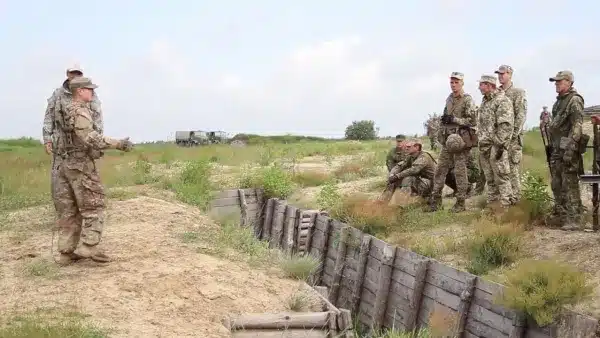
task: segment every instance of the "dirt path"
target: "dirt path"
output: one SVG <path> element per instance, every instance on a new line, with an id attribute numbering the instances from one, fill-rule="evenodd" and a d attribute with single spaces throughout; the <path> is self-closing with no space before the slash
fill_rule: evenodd
<path id="1" fill-rule="evenodd" d="M 186 231 L 200 231 L 215 226 L 209 219 L 191 207 L 148 197 L 111 202 L 102 246 L 117 260 L 104 266 L 88 260 L 58 269 L 51 263 L 49 221 L 53 217 L 50 208 L 36 208 L 19 212 L 10 229 L 31 229 L 25 237 L 22 232 L 7 231 L 0 233 L 0 242 L 9 244 L 3 246 L 0 275 L 0 313 L 5 314 L 51 307 L 74 309 L 87 315 L 90 319 L 105 328 L 112 328 L 111 337 L 230 337 L 219 321 L 228 313 L 285 311 L 285 301 L 297 288 L 298 282 L 277 277 L 272 273 L 253 269 L 243 263 L 236 263 L 201 254 L 182 243 L 178 236 Z M 32 275 L 31 271 L 36 264 L 42 273 Z"/>

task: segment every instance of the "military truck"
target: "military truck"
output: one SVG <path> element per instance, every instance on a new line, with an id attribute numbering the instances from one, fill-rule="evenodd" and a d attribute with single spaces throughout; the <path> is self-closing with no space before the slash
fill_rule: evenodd
<path id="1" fill-rule="evenodd" d="M 226 142 L 227 138 L 226 133 L 222 131 L 206 131 L 199 130 L 195 131 L 176 131 L 175 136 L 175 141 L 177 145 L 187 147 L 203 145 L 212 144 L 222 143 Z"/>

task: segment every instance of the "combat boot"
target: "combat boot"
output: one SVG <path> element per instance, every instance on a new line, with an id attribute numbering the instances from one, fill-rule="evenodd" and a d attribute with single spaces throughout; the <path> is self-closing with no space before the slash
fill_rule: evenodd
<path id="1" fill-rule="evenodd" d="M 57 262 L 60 265 L 65 266 L 82 259 L 85 258 L 73 253 L 61 253 L 59 258 Z"/>
<path id="2" fill-rule="evenodd" d="M 103 263 L 109 262 L 110 258 L 105 254 L 98 250 L 97 246 L 91 246 L 84 243 L 83 243 L 79 249 L 77 254 L 82 257 L 85 258 L 89 258 L 96 262 Z"/>
<path id="3" fill-rule="evenodd" d="M 442 206 L 442 201 L 441 197 L 433 196 L 432 196 L 429 201 L 429 207 L 424 210 L 426 212 L 434 212 L 440 210 Z"/>
<path id="4" fill-rule="evenodd" d="M 454 206 L 452 207 L 451 212 L 457 213 L 462 212 L 466 210 L 465 204 L 465 200 L 463 199 L 457 199 L 457 200 Z"/>

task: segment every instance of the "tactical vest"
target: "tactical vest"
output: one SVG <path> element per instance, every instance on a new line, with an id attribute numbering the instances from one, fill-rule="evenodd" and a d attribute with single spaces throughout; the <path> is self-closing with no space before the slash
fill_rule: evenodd
<path id="1" fill-rule="evenodd" d="M 549 131 L 551 140 L 554 146 L 558 146 L 561 137 L 566 137 L 569 135 L 563 132 L 563 128 L 566 123 L 571 123 L 568 119 L 570 117 L 564 114 L 559 114 L 566 110 L 574 96 L 579 96 L 584 103 L 583 98 L 580 94 L 573 90 L 564 96 L 557 99 L 553 106 L 552 111 L 552 122 L 550 125 Z"/>
<path id="2" fill-rule="evenodd" d="M 452 93 L 448 96 L 444 110 L 444 115 L 452 115 L 458 118 L 463 118 L 464 113 L 466 108 L 466 99 L 472 97 L 468 94 L 465 93 L 460 96 L 456 98 Z M 458 132 L 458 125 L 454 124 L 440 124 L 443 131 L 443 139 L 442 144 L 444 144 L 446 139 L 449 135 Z"/>
<path id="3" fill-rule="evenodd" d="M 57 155 L 63 158 L 82 158 L 89 157 L 93 159 L 100 159 L 103 155 L 104 152 L 90 148 L 77 137 L 74 131 L 75 129 L 75 117 L 67 112 L 68 105 L 60 104 L 56 108 L 54 112 L 55 128 L 61 130 L 60 136 L 58 137 L 56 151 Z M 72 105 L 72 101 L 68 103 Z"/>

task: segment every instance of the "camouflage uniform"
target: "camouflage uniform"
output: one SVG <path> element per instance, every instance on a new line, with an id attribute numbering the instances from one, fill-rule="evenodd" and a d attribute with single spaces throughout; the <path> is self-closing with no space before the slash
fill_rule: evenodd
<path id="1" fill-rule="evenodd" d="M 489 204 L 498 200 L 504 208 L 511 205 L 512 190 L 510 182 L 509 146 L 514 128 L 514 115 L 511 101 L 502 90 L 497 90 L 489 94 L 484 95 L 479 110 L 478 136 L 479 140 L 479 148 L 481 164 L 488 186 L 488 195 L 487 199 Z M 480 82 L 496 83 L 496 77 L 489 75 L 482 75 Z"/>
<path id="2" fill-rule="evenodd" d="M 386 157 L 386 165 L 388 169 L 388 173 L 389 172 L 399 163 L 405 160 L 407 157 L 406 153 L 402 150 L 397 148 L 398 147 L 395 147 L 391 148 Z"/>
<path id="3" fill-rule="evenodd" d="M 410 156 L 404 161 L 396 165 L 390 172 L 390 177 L 394 177 L 394 183 L 389 184 L 384 193 L 384 200 L 389 200 L 392 196 L 396 188 L 401 187 L 406 187 L 410 188 L 412 194 L 427 198 L 431 195 L 432 183 L 436 166 L 435 160 L 433 158 L 428 152 L 420 151 L 416 155 Z"/>
<path id="4" fill-rule="evenodd" d="M 506 96 L 510 99 L 513 105 L 514 116 L 514 128 L 509 149 L 509 160 L 511 172 L 510 177 L 511 186 L 513 195 L 511 199 L 512 204 L 516 204 L 521 198 L 520 173 L 520 168 L 522 157 L 523 135 L 523 126 L 526 119 L 527 111 L 527 100 L 525 90 L 516 87 L 511 83 L 506 87 L 501 86 L 500 89 L 504 91 Z M 511 66 L 503 65 L 495 72 L 497 73 L 514 72 Z"/>
<path id="5" fill-rule="evenodd" d="M 448 115 L 452 116 L 452 122 L 446 124 L 442 123 L 438 133 L 438 140 L 442 146 L 434 178 L 434 184 L 430 204 L 430 211 L 437 210 L 441 205 L 441 195 L 446 179 L 448 173 L 454 166 L 454 172 L 457 185 L 456 204 L 452 210 L 457 211 L 464 210 L 464 205 L 468 188 L 467 164 L 469 153 L 469 148 L 456 153 L 451 153 L 447 148 L 446 142 L 449 135 L 458 133 L 460 127 L 464 126 L 473 128 L 477 125 L 475 105 L 473 99 L 469 94 L 463 92 L 455 96 L 452 92 L 446 99 L 446 105 L 444 109 L 444 115 Z M 461 73 L 452 73 L 451 77 L 463 80 L 465 76 Z"/>
<path id="6" fill-rule="evenodd" d="M 44 145 L 52 141 L 53 149 L 51 168 L 51 193 L 54 197 L 54 189 L 56 178 L 58 173 L 56 169 L 60 163 L 61 158 L 56 156 L 56 136 L 59 132 L 56 131 L 57 127 L 55 121 L 55 114 L 65 113 L 64 112 L 72 100 L 72 95 L 69 86 L 69 81 L 68 79 L 63 82 L 61 87 L 57 88 L 47 100 L 48 104 L 45 113 L 42 131 Z M 94 91 L 94 100 L 89 105 L 92 111 L 93 127 L 98 133 L 103 134 L 103 122 L 101 104 L 96 93 Z M 55 210 L 57 207 L 55 204 Z"/>
<path id="7" fill-rule="evenodd" d="M 57 163 L 53 197 L 59 216 L 58 222 L 59 228 L 58 250 L 61 254 L 61 263 L 68 263 L 74 258 L 88 257 L 98 261 L 108 261 L 107 256 L 97 252 L 96 246 L 100 242 L 104 225 L 105 197 L 104 189 L 97 170 L 96 160 L 102 156 L 102 150 L 112 148 L 126 151 L 131 148 L 131 143 L 126 139 L 121 141 L 104 136 L 94 129 L 93 114 L 88 103 L 77 101 L 72 101 L 61 110 L 53 136 L 56 142 L 54 146 L 56 156 L 61 159 Z M 71 90 L 78 88 L 97 88 L 88 78 L 74 78 L 70 83 Z M 81 238 L 82 243 L 78 254 L 74 253 Z"/>
<path id="8" fill-rule="evenodd" d="M 558 96 L 552 108 L 552 119 L 548 125 L 551 149 L 551 165 L 553 174 L 551 185 L 555 201 L 553 214 L 563 225 L 563 229 L 570 230 L 579 228 L 583 207 L 580 192 L 578 172 L 581 159 L 578 149 L 582 134 L 584 98 L 572 87 L 569 92 Z M 553 78 L 549 81 L 565 80 L 574 81 L 573 74 L 569 71 L 561 71 Z"/>
<path id="9" fill-rule="evenodd" d="M 425 125 L 426 129 L 426 133 L 429 138 L 430 142 L 430 146 L 431 150 L 437 150 L 437 136 L 440 126 L 440 122 L 439 115 L 438 117 L 435 113 L 426 121 Z"/>

